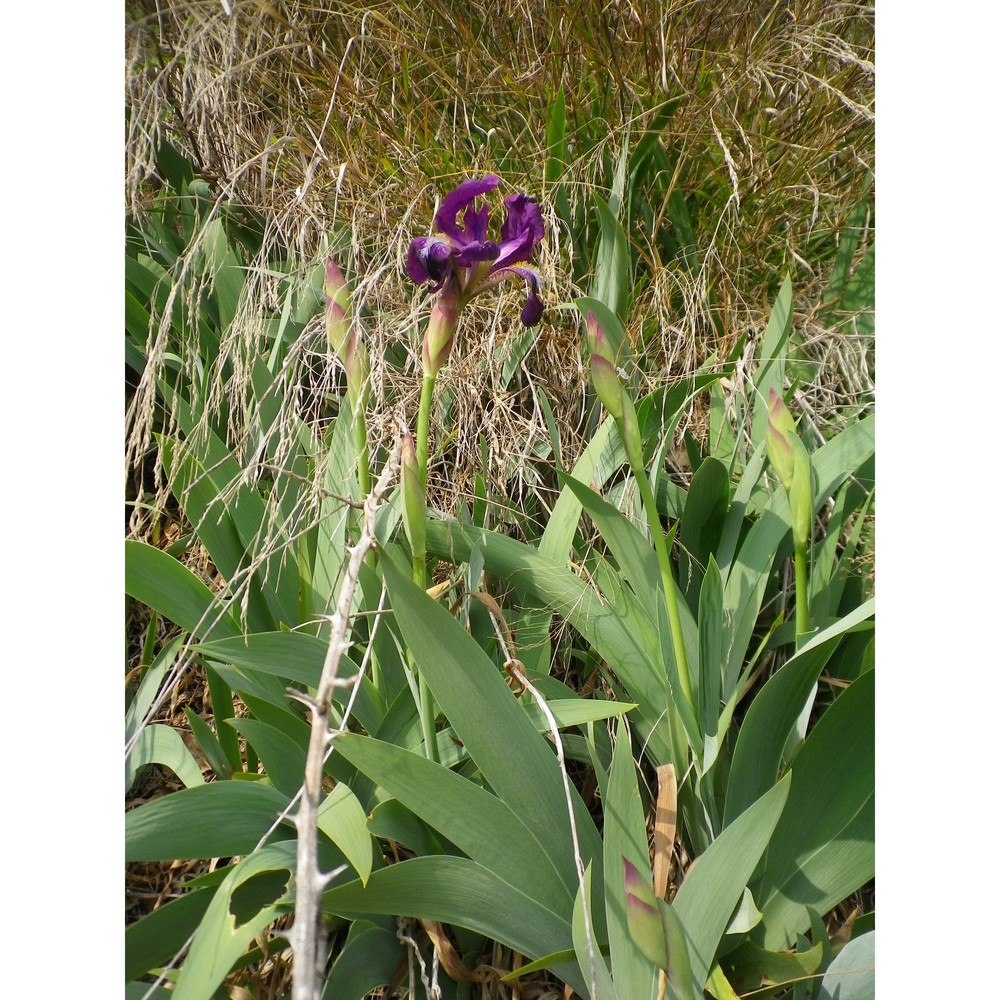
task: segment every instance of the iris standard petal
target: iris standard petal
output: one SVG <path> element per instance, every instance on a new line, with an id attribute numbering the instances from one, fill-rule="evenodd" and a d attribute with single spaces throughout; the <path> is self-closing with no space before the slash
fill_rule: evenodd
<path id="1" fill-rule="evenodd" d="M 454 262 L 462 267 L 471 267 L 484 261 L 496 261 L 500 254 L 500 248 L 493 242 L 488 240 L 483 242 L 471 242 L 463 246 L 455 252 Z"/>
<path id="2" fill-rule="evenodd" d="M 490 174 L 480 179 L 470 178 L 461 183 L 444 198 L 435 217 L 435 224 L 438 231 L 450 237 L 460 244 L 468 242 L 469 236 L 457 225 L 458 214 L 471 205 L 475 198 L 492 190 L 500 184 L 500 177 Z"/>
<path id="3" fill-rule="evenodd" d="M 468 242 L 475 242 L 482 243 L 486 241 L 489 218 L 489 207 L 485 204 L 477 211 L 471 203 L 466 209 L 464 215 L 464 240 Z"/>
<path id="4" fill-rule="evenodd" d="M 531 261 L 535 241 L 532 232 L 527 229 L 511 239 L 503 241 L 500 245 L 499 254 L 495 266 L 499 268 L 521 263 L 527 263 Z"/>
<path id="5" fill-rule="evenodd" d="M 519 237 L 526 231 L 531 233 L 531 246 L 545 238 L 545 230 L 540 209 L 535 199 L 523 193 L 506 196 L 504 203 L 507 209 L 507 215 L 501 228 L 501 241 L 505 242 Z"/>

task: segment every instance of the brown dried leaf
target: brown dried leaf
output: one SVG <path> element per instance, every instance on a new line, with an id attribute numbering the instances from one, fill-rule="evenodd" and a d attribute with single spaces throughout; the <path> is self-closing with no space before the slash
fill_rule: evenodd
<path id="1" fill-rule="evenodd" d="M 668 879 L 676 829 L 677 809 L 677 788 L 676 773 L 672 763 L 657 767 L 658 790 L 654 818 L 653 845 L 654 850 L 653 863 L 654 890 L 656 897 L 667 899 Z"/>
<path id="2" fill-rule="evenodd" d="M 441 923 L 429 920 L 420 920 L 420 923 L 432 942 L 441 965 L 452 980 L 458 982 L 482 983 L 488 978 L 477 972 L 473 972 L 469 970 L 455 950 Z"/>

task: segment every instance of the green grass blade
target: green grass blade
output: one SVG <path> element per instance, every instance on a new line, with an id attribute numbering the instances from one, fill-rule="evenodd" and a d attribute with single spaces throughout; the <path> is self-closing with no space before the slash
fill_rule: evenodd
<path id="1" fill-rule="evenodd" d="M 570 476 L 564 474 L 559 477 L 566 487 L 574 493 L 594 522 L 615 558 L 621 575 L 629 582 L 636 597 L 650 619 L 655 620 L 657 602 L 662 602 L 662 585 L 655 551 L 650 543 L 634 525 L 616 508 L 586 486 Z"/>
<path id="2" fill-rule="evenodd" d="M 849 941 L 834 959 L 824 975 L 815 1000 L 875 1000 L 875 932 L 871 931 Z"/>
<path id="3" fill-rule="evenodd" d="M 324 466 L 323 489 L 336 496 L 326 496 L 321 502 L 315 556 L 310 581 L 314 594 L 313 603 L 319 614 L 328 613 L 335 603 L 338 583 L 344 561 L 351 510 L 337 496 L 353 499 L 357 493 L 356 450 L 352 416 L 349 411 L 343 411 L 328 438 L 328 450 L 325 456 L 315 458 Z"/>
<path id="4" fill-rule="evenodd" d="M 700 266 L 697 243 L 691 218 L 684 195 L 680 190 L 674 189 L 668 201 L 668 213 L 675 234 L 677 245 L 677 256 L 689 272 L 693 273 L 697 272 Z"/>
<path id="5" fill-rule="evenodd" d="M 324 910 L 352 919 L 377 914 L 414 917 L 454 924 L 495 939 L 529 958 L 538 958 L 572 948 L 572 932 L 570 922 L 508 884 L 475 862 L 462 857 L 436 856 L 408 860 L 374 872 L 365 888 L 358 880 L 324 893 Z M 586 988 L 574 961 L 554 971 L 578 991 Z"/>
<path id="6" fill-rule="evenodd" d="M 297 621 L 297 602 L 290 597 L 293 592 L 297 595 L 298 573 L 293 553 L 282 551 L 288 540 L 283 531 L 272 525 L 273 518 L 259 492 L 243 484 L 243 468 L 221 439 L 201 420 L 201 415 L 167 384 L 161 381 L 161 391 L 175 413 L 184 437 L 184 447 L 196 461 L 217 497 L 206 519 L 217 518 L 224 513 L 230 517 L 244 551 L 259 555 L 265 545 L 274 549 L 263 561 L 259 572 L 261 580 L 279 580 L 274 589 L 269 585 L 263 590 L 276 623 Z M 280 592 L 288 598 L 289 604 L 283 605 L 275 595 Z"/>
<path id="7" fill-rule="evenodd" d="M 387 792 L 475 861 L 510 884 L 532 894 L 533 898 L 556 912 L 568 911 L 572 898 L 536 839 L 517 815 L 499 799 L 472 782 L 423 756 L 380 741 L 344 732 L 335 742 L 337 751 Z M 512 752 L 508 758 L 513 765 L 518 757 Z"/>
<path id="8" fill-rule="evenodd" d="M 151 725 L 144 728 L 126 761 L 126 791 L 130 788 L 139 769 L 146 764 L 157 763 L 169 767 L 186 786 L 190 788 L 204 783 L 200 768 L 178 732 L 167 725 Z"/>
<path id="9" fill-rule="evenodd" d="M 224 484 L 216 483 L 206 472 L 193 451 L 183 443 L 166 437 L 159 437 L 158 442 L 172 491 L 179 500 L 187 520 L 192 524 L 220 574 L 227 581 L 237 580 L 246 575 L 249 553 L 230 514 L 230 506 L 223 497 Z M 265 631 L 276 627 L 273 614 L 276 604 L 274 595 L 267 593 L 257 572 L 247 581 L 246 600 L 247 626 L 254 631 Z"/>
<path id="10" fill-rule="evenodd" d="M 718 548 L 730 501 L 730 480 L 727 468 L 717 459 L 709 457 L 699 467 L 692 478 L 679 528 L 679 583 L 693 612 L 698 612 L 697 596 L 701 589 L 705 568 Z"/>
<path id="11" fill-rule="evenodd" d="M 591 198 L 597 212 L 600 229 L 599 240 L 594 262 L 594 273 L 590 288 L 590 295 L 602 302 L 613 312 L 621 318 L 625 317 L 630 285 L 630 257 L 628 239 L 616 215 L 603 199 L 593 192 Z"/>
<path id="12" fill-rule="evenodd" d="M 723 589 L 721 577 L 714 557 L 710 555 L 699 598 L 698 624 L 699 644 L 698 670 L 695 676 L 695 699 L 698 706 L 700 723 L 705 745 L 705 755 L 702 761 L 702 769 L 707 770 L 713 762 L 718 745 L 724 661 L 724 644 L 726 637 L 723 612 Z"/>
<path id="13" fill-rule="evenodd" d="M 202 920 L 181 971 L 173 996 L 178 1000 L 210 1000 L 231 969 L 257 937 L 285 909 L 280 904 L 291 892 L 295 861 L 295 844 L 289 843 L 269 845 L 243 859 L 230 870 L 214 895 Z"/>
<path id="14" fill-rule="evenodd" d="M 367 884 L 373 866 L 373 848 L 372 837 L 367 826 L 367 817 L 358 799 L 346 783 L 340 782 L 326 796 L 321 803 L 317 817 L 318 828 L 339 848 L 360 877 L 362 884 Z"/>
<path id="15" fill-rule="evenodd" d="M 159 907 L 125 929 L 125 978 L 127 982 L 169 962 L 184 946 L 201 921 L 214 893 L 213 889 L 190 890 Z"/>
<path id="16" fill-rule="evenodd" d="M 868 190 L 872 179 L 870 175 L 865 180 L 863 197 L 858 201 L 840 232 L 840 240 L 836 258 L 826 287 L 822 296 L 822 301 L 827 310 L 835 306 L 844 294 L 851 276 L 851 268 L 864 230 L 869 208 Z"/>
<path id="17" fill-rule="evenodd" d="M 184 706 L 184 712 L 193 736 L 202 755 L 219 778 L 228 779 L 233 775 L 234 765 L 220 743 L 210 725 L 189 706 Z M 236 767 L 240 766 L 238 761 Z"/>
<path id="18" fill-rule="evenodd" d="M 572 475 L 577 481 L 592 484 L 599 490 L 625 460 L 624 448 L 612 418 L 602 422 L 572 470 Z M 564 489 L 555 504 L 538 547 L 539 553 L 562 564 L 569 557 L 582 510 L 582 503 L 572 492 Z"/>
<path id="19" fill-rule="evenodd" d="M 752 702 L 740 729 L 733 755 L 726 798 L 725 825 L 729 825 L 776 781 L 781 761 L 782 750 L 786 740 L 818 677 L 844 635 L 851 629 L 870 618 L 874 612 L 874 601 L 869 601 L 850 614 L 814 637 L 770 678 Z"/>
<path id="20" fill-rule="evenodd" d="M 352 925 L 346 942 L 333 964 L 322 995 L 323 1000 L 364 1000 L 378 988 L 388 985 L 401 961 L 405 960 L 406 952 L 393 931 L 363 920 L 357 920 Z"/>
<path id="21" fill-rule="evenodd" d="M 245 283 L 245 274 L 240 256 L 229 244 L 223 221 L 216 217 L 205 227 L 203 237 L 204 268 L 211 275 L 214 285 L 213 298 L 217 306 L 219 330 L 227 330 L 235 318 Z"/>
<path id="22" fill-rule="evenodd" d="M 725 582 L 725 611 L 733 620 L 733 638 L 726 675 L 726 694 L 728 698 L 745 657 L 748 646 L 758 619 L 767 577 L 782 541 L 791 530 L 788 504 L 784 489 L 774 492 L 771 500 L 740 544 L 730 562 L 719 561 Z M 870 415 L 851 425 L 811 455 L 815 487 L 814 509 L 818 510 L 849 476 L 874 454 L 874 416 Z M 729 515 L 738 530 L 737 520 L 743 520 L 740 505 L 735 502 Z"/>
<path id="23" fill-rule="evenodd" d="M 247 718 L 234 718 L 226 721 L 245 739 L 264 765 L 264 770 L 272 785 L 289 798 L 294 796 L 302 784 L 305 767 L 306 752 L 296 741 L 282 731 L 255 719 Z"/>
<path id="24" fill-rule="evenodd" d="M 158 653 L 144 674 L 137 690 L 125 714 L 125 743 L 131 739 L 154 701 L 159 690 L 160 685 L 175 662 L 187 638 L 183 633 L 168 641 Z"/>
<path id="25" fill-rule="evenodd" d="M 612 977 L 619 995 L 634 1000 L 650 997 L 657 978 L 657 971 L 638 950 L 629 930 L 625 898 L 626 894 L 622 858 L 628 859 L 640 871 L 649 871 L 649 856 L 644 809 L 641 801 L 628 731 L 623 722 L 619 723 L 605 802 L 604 841 L 605 894 Z"/>
<path id="26" fill-rule="evenodd" d="M 566 111 L 564 90 L 561 85 L 555 97 L 549 104 L 546 123 L 546 144 L 548 151 L 545 166 L 545 179 L 547 184 L 552 185 L 560 180 L 565 170 L 568 160 L 566 132 Z"/>
<path id="27" fill-rule="evenodd" d="M 314 688 L 318 683 L 327 649 L 327 641 L 303 632 L 261 632 L 238 638 L 215 640 L 197 645 L 194 650 L 212 661 L 235 664 L 251 678 L 261 681 L 265 678 L 259 675 L 272 676 Z M 377 728 L 384 713 L 379 695 L 366 677 L 361 683 L 361 689 L 353 707 L 354 716 L 369 730 Z M 334 702 L 343 708 L 350 694 L 346 689 L 337 689 L 334 694 Z M 343 676 L 349 676 L 357 671 L 349 657 L 342 657 L 342 671 Z M 276 688 L 283 704 L 285 700 L 283 685 Z"/>
<path id="28" fill-rule="evenodd" d="M 584 887 L 576 893 L 572 917 L 572 932 L 575 956 L 585 982 L 595 985 L 594 991 L 588 990 L 582 995 L 597 1000 L 618 1000 L 618 995 L 596 940 L 591 939 L 588 943 L 586 915 L 592 918 L 590 902 L 591 902 L 592 869 L 588 866 L 585 874 Z M 593 920 L 590 919 L 591 932 L 593 936 Z"/>
<path id="29" fill-rule="evenodd" d="M 687 934 L 692 974 L 699 989 L 704 986 L 716 957 L 716 952 L 734 911 L 753 872 L 768 846 L 789 794 L 789 781 L 785 778 L 763 796 L 715 840 L 690 871 L 674 898 L 673 905 Z"/>
<path id="30" fill-rule="evenodd" d="M 127 861 L 154 861 L 199 859 L 249 854 L 288 803 L 288 797 L 276 790 L 256 782 L 221 781 L 175 792 L 140 806 L 125 815 L 125 852 Z"/>
<path id="31" fill-rule="evenodd" d="M 729 824 L 775 783 L 781 763 L 781 752 L 790 731 L 823 668 L 846 633 L 871 617 L 875 610 L 875 601 L 869 601 L 815 636 L 793 656 L 770 678 L 753 701 L 740 728 L 729 774 L 729 787 L 726 797 L 725 826 Z"/>
<path id="32" fill-rule="evenodd" d="M 596 591 L 564 567 L 532 548 L 504 536 L 488 533 L 488 542 L 482 549 L 488 570 L 509 580 L 517 589 L 545 602 L 551 610 L 564 616 L 608 663 L 628 691 L 628 698 L 639 705 L 637 725 L 655 760 L 660 764 L 673 760 L 668 731 L 662 715 L 668 694 L 659 635 L 638 614 L 626 619 L 611 605 L 602 603 Z M 429 553 L 457 562 L 466 561 L 479 532 L 447 522 L 429 521 L 426 529 Z"/>
<path id="33" fill-rule="evenodd" d="M 383 565 L 395 616 L 403 636 L 442 711 L 499 799 L 518 815 L 540 843 L 568 889 L 574 893 L 577 881 L 561 775 L 551 749 L 528 719 L 493 662 L 447 612 L 386 560 Z M 581 800 L 574 794 L 576 818 L 585 863 L 596 857 L 600 862 L 601 844 L 592 820 Z"/>
<path id="34" fill-rule="evenodd" d="M 784 368 L 789 336 L 792 328 L 792 285 L 790 276 L 786 274 L 772 307 L 771 312 L 758 353 L 758 364 L 753 380 L 755 392 L 752 409 L 751 440 L 756 443 L 765 439 L 768 416 L 768 396 L 772 388 L 784 399 Z"/>
<path id="35" fill-rule="evenodd" d="M 203 638 L 235 636 L 242 631 L 232 614 L 218 609 L 215 596 L 201 580 L 174 558 L 161 550 L 142 542 L 127 540 L 125 544 L 125 588 L 128 595 L 150 607 L 181 628 Z"/>
<path id="36" fill-rule="evenodd" d="M 763 945 L 768 950 L 782 950 L 794 942 L 796 934 L 809 928 L 808 905 L 823 914 L 874 877 L 874 706 L 875 671 L 869 670 L 852 683 L 819 719 L 794 761 L 792 769 L 792 787 L 785 812 L 770 845 L 758 898 L 766 930 Z"/>

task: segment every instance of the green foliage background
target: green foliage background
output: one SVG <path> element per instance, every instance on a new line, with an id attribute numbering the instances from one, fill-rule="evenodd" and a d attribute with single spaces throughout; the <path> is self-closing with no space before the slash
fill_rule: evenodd
<path id="1" fill-rule="evenodd" d="M 872 9 L 852 4 L 263 4 L 205 3 L 127 8 L 126 172 L 127 610 L 127 995 L 282 996 L 291 988 L 287 941 L 296 831 L 279 817 L 301 785 L 309 716 L 288 690 L 306 693 L 317 684 L 344 554 L 359 530 L 353 420 L 322 328 L 322 267 L 329 252 L 345 266 L 373 366 L 368 423 L 375 472 L 389 456 L 399 420 L 415 421 L 426 298 L 402 272 L 409 239 L 429 232 L 435 201 L 465 177 L 491 172 L 539 198 L 548 230 L 540 261 L 547 309 L 541 328 L 520 327 L 515 292 L 483 297 L 470 307 L 434 400 L 427 542 L 443 592 L 434 600 L 409 583 L 396 494 L 379 515 L 380 556 L 364 567 L 345 672 L 365 671 L 354 697 L 343 687 L 320 825 L 321 863 L 338 874 L 323 899 L 331 948 L 324 996 L 362 997 L 390 982 L 405 955 L 398 917 L 442 921 L 467 968 L 527 966 L 521 988 L 627 998 L 657 996 L 659 943 L 669 996 L 826 996 L 839 967 L 866 985 L 873 920 L 873 350 L 874 317 Z M 785 397 L 812 462 L 814 519 L 808 566 L 809 634 L 796 636 L 788 503 L 764 455 L 768 389 Z M 590 389 L 582 332 L 587 311 L 597 315 L 615 348 L 622 384 L 635 400 L 656 511 L 649 523 L 616 429 Z M 622 857 L 651 879 L 648 845 L 658 766 L 676 768 L 678 824 L 668 895 L 652 925 L 624 886 Z M 681 697 L 651 533 L 659 519 L 676 528 L 671 552 L 695 697 Z M 511 696 L 497 623 L 469 594 L 480 589 L 497 599 L 536 695 Z M 539 696 L 559 720 L 581 857 L 575 857 L 563 785 Z M 430 761 L 413 702 L 417 675 L 430 686 L 441 715 Z M 479 989 L 441 974 L 446 997 Z M 416 923 L 411 934 L 427 963 L 434 951 Z M 514 995 L 493 976 L 490 995 Z"/>

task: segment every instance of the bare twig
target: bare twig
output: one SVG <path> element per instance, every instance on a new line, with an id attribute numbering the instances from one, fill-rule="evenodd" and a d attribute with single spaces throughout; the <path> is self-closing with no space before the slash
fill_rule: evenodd
<path id="1" fill-rule="evenodd" d="M 324 757 L 330 737 L 329 716 L 341 658 L 349 645 L 348 635 L 351 606 L 361 567 L 368 550 L 375 544 L 375 517 L 381 499 L 394 477 L 398 468 L 400 447 L 398 442 L 376 485 L 364 503 L 364 520 L 361 535 L 356 545 L 349 549 L 349 561 L 331 624 L 330 640 L 315 699 L 308 702 L 312 717 L 312 726 L 300 804 L 295 820 L 297 828 L 296 904 L 294 922 L 289 939 L 293 954 L 293 1000 L 317 1000 L 320 994 L 325 953 L 325 933 L 320 906 L 321 895 L 331 877 L 331 873 L 320 873 L 318 863 L 317 822 Z"/>

